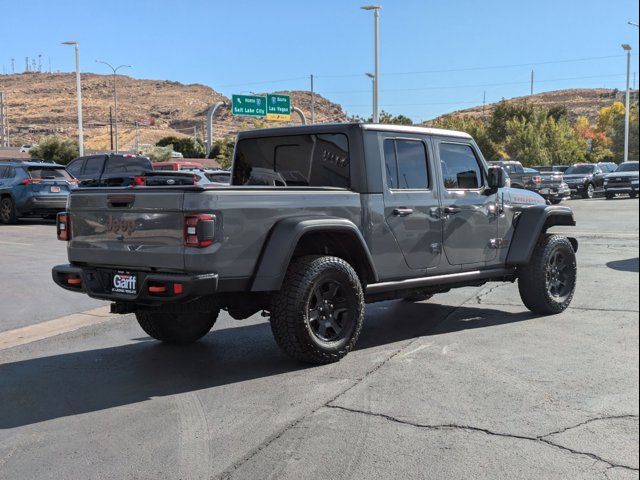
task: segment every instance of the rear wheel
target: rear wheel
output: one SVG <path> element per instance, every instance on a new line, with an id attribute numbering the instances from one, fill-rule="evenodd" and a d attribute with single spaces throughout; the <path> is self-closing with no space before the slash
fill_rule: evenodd
<path id="1" fill-rule="evenodd" d="M 17 214 L 13 200 L 9 197 L 4 197 L 0 202 L 0 222 L 4 224 L 15 224 L 17 221 Z"/>
<path id="2" fill-rule="evenodd" d="M 164 312 L 160 310 L 140 310 L 136 312 L 136 319 L 143 330 L 150 336 L 165 343 L 178 344 L 187 344 L 195 342 L 207 334 L 216 322 L 219 311 L 217 309 L 211 312 L 184 312 L 180 313 L 172 312 Z"/>
<path id="3" fill-rule="evenodd" d="M 615 195 L 615 194 L 607 192 L 606 194 L 605 192 L 605 198 L 609 200 L 614 199 Z"/>
<path id="4" fill-rule="evenodd" d="M 289 356 L 301 361 L 317 364 L 324 364 L 338 361 L 354 348 L 362 327 L 364 312 L 364 298 L 363 291 L 359 278 L 350 264 L 340 258 L 328 256 L 305 256 L 293 261 L 289 268 L 281 289 L 272 299 L 271 312 L 271 327 L 276 342 Z"/>
<path id="5" fill-rule="evenodd" d="M 528 264 L 519 268 L 518 273 L 518 285 L 520 294 L 524 304 L 531 311 L 542 314 L 555 314 L 563 312 L 570 304 L 574 295 L 577 277 L 577 267 L 575 253 L 572 245 L 567 238 L 556 235 L 545 235 L 539 241 Z"/>

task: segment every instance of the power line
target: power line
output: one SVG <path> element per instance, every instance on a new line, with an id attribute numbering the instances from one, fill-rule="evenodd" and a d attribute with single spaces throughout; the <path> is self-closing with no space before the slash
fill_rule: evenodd
<path id="1" fill-rule="evenodd" d="M 411 88 L 387 89 L 380 90 L 386 92 L 407 92 L 431 90 L 459 89 L 483 87 L 508 86 L 530 84 L 530 80 L 525 81 L 507 82 L 481 84 L 445 86 L 435 86 Z M 551 79 L 541 80 L 537 80 L 536 83 L 545 83 L 562 81 L 590 79 L 620 77 L 625 75 L 617 73 L 618 74 L 595 75 L 591 76 L 571 77 Z M 367 93 L 371 90 L 345 90 L 343 91 L 324 91 L 323 94 L 328 95 L 360 93 Z"/>

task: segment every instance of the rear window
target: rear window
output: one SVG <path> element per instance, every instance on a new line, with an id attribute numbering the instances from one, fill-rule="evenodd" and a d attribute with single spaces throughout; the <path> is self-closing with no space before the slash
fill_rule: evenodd
<path id="1" fill-rule="evenodd" d="M 144 157 L 135 157 L 114 156 L 109 157 L 105 171 L 105 173 L 110 174 L 123 173 L 134 174 L 153 170 L 150 160 Z"/>
<path id="2" fill-rule="evenodd" d="M 305 134 L 240 140 L 236 147 L 232 185 L 241 185 L 333 187 L 346 189 L 350 187 L 350 164 L 348 140 L 344 134 Z"/>
<path id="3" fill-rule="evenodd" d="M 46 167 L 28 167 L 28 171 L 31 177 L 35 179 L 71 179 L 72 177 L 64 168 Z"/>
<path id="4" fill-rule="evenodd" d="M 206 177 L 212 182 L 221 183 L 229 183 L 230 179 L 230 173 L 205 173 Z"/>

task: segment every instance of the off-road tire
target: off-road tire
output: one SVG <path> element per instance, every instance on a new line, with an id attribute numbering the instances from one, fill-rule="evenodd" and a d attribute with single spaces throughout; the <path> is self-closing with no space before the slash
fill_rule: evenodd
<path id="1" fill-rule="evenodd" d="M 17 223 L 17 214 L 13 200 L 9 197 L 5 197 L 0 200 L 0 223 L 7 224 L 13 224 Z"/>
<path id="2" fill-rule="evenodd" d="M 607 200 L 611 200 L 615 198 L 615 194 L 611 193 L 605 193 L 605 197 Z"/>
<path id="3" fill-rule="evenodd" d="M 559 205 L 562 201 L 562 199 L 551 199 L 550 202 L 553 205 Z"/>
<path id="4" fill-rule="evenodd" d="M 577 278 L 577 266 L 575 252 L 571 243 L 566 237 L 555 235 L 543 235 L 536 246 L 529 264 L 518 268 L 518 285 L 521 298 L 526 307 L 533 312 L 546 315 L 562 313 L 569 306 L 574 296 Z M 553 278 L 553 273 L 549 273 L 551 258 L 557 253 L 564 257 L 565 263 L 566 285 L 560 295 L 554 295 L 551 290 L 550 284 Z"/>
<path id="5" fill-rule="evenodd" d="M 313 256 L 300 257 L 291 262 L 279 292 L 272 297 L 271 306 L 271 328 L 277 344 L 286 354 L 299 361 L 315 364 L 325 364 L 338 361 L 354 348 L 362 327 L 364 314 L 364 298 L 363 289 L 358 276 L 350 264 L 340 258 L 328 256 Z M 323 340 L 314 329 L 314 321 L 318 325 L 321 320 L 314 319 L 318 309 L 310 309 L 313 302 L 318 303 L 317 292 L 327 281 L 338 284 L 341 297 L 337 298 L 339 304 L 350 307 L 341 317 L 342 328 L 339 335 L 333 340 Z"/>
<path id="6" fill-rule="evenodd" d="M 188 344 L 193 343 L 207 334 L 216 322 L 219 312 L 217 309 L 210 312 L 191 311 L 187 309 L 183 312 L 164 312 L 160 310 L 140 310 L 136 312 L 136 318 L 140 326 L 149 336 L 163 342 L 173 344 Z"/>

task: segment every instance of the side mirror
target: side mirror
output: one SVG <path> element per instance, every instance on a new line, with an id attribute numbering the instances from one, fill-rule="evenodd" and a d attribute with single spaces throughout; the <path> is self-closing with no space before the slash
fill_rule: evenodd
<path id="1" fill-rule="evenodd" d="M 501 188 L 509 186 L 510 182 L 503 168 L 499 166 L 490 166 L 488 172 L 488 186 L 492 191 L 496 191 Z"/>

